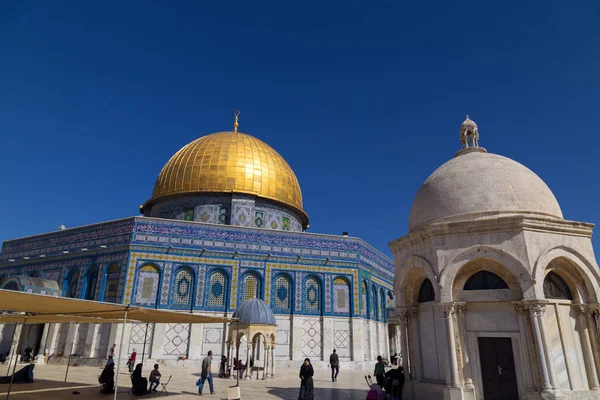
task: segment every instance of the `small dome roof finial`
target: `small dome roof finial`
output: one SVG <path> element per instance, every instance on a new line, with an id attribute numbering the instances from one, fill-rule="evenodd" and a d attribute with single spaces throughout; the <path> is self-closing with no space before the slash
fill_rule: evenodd
<path id="1" fill-rule="evenodd" d="M 233 125 L 234 129 L 233 132 L 238 132 L 239 122 L 238 124 L 238 119 L 240 112 L 241 111 L 237 110 L 234 112 L 235 120 Z"/>

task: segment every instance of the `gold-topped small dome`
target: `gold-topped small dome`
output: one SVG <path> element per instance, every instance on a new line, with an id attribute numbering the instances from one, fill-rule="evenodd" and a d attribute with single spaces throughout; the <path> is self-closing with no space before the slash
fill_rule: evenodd
<path id="1" fill-rule="evenodd" d="M 254 195 L 279 202 L 294 208 L 304 216 L 307 224 L 308 217 L 302 208 L 302 195 L 298 181 L 293 171 L 283 157 L 267 144 L 253 136 L 239 132 L 218 132 L 197 139 L 180 149 L 166 164 L 161 171 L 155 184 L 152 197 L 146 204 L 153 203 L 160 198 L 180 194 L 207 193 L 237 193 Z"/>

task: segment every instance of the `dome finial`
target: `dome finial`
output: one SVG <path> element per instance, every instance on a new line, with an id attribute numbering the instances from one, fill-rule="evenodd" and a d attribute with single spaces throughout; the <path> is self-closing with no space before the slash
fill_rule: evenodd
<path id="1" fill-rule="evenodd" d="M 469 138 L 471 139 L 472 147 L 479 147 L 478 142 L 479 136 L 477 124 L 469 118 L 467 113 L 466 118 L 463 122 L 460 127 L 460 136 L 459 138 L 461 142 L 463 150 L 464 149 L 469 147 Z"/>
<path id="2" fill-rule="evenodd" d="M 239 127 L 238 119 L 240 112 L 241 111 L 237 110 L 234 113 L 235 118 L 234 125 L 234 132 L 238 132 L 238 125 Z"/>
<path id="3" fill-rule="evenodd" d="M 470 119 L 468 113 L 465 120 L 462 123 L 460 127 L 460 132 L 459 139 L 463 148 L 454 156 L 465 154 L 471 152 L 487 152 L 484 148 L 480 147 L 478 142 L 479 138 L 479 134 L 477 125 L 474 121 Z M 471 142 L 471 148 L 469 145 L 469 139 Z"/>

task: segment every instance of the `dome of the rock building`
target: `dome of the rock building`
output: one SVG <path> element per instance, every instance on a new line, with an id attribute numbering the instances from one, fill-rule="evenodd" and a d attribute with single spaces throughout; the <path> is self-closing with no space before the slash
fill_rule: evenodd
<path id="1" fill-rule="evenodd" d="M 477 218 L 489 215 L 510 214 L 528 214 L 563 219 L 562 211 L 554 195 L 547 185 L 535 173 L 516 161 L 499 155 L 487 153 L 483 148 L 471 147 L 460 151 L 457 156 L 441 166 L 431 174 L 417 192 L 409 216 L 409 232 L 430 222 L 444 220 Z"/>
<path id="2" fill-rule="evenodd" d="M 160 200 L 185 195 L 230 194 L 252 195 L 292 209 L 299 214 L 302 225 L 308 225 L 308 217 L 303 208 L 301 190 L 296 175 L 282 156 L 270 146 L 257 138 L 241 132 L 226 131 L 211 134 L 199 138 L 188 144 L 173 155 L 163 168 L 156 181 L 152 197 L 143 207 L 147 209 Z"/>
<path id="3" fill-rule="evenodd" d="M 275 317 L 270 307 L 263 301 L 257 298 L 250 298 L 238 306 L 233 313 L 232 318 L 239 319 L 240 324 L 257 324 L 276 325 Z"/>

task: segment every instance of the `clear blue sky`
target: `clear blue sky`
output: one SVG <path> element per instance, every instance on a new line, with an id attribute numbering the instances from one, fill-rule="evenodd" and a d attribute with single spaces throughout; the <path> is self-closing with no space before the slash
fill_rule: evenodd
<path id="1" fill-rule="evenodd" d="M 68 1 L 11 1 L 0 2 L 0 241 L 55 230 L 62 224 L 70 227 L 137 215 L 139 205 L 149 198 L 159 170 L 178 149 L 199 136 L 231 128 L 233 110 L 241 109 L 240 130 L 256 136 L 277 149 L 295 170 L 302 188 L 305 208 L 311 218 L 311 232 L 340 234 L 346 230 L 390 255 L 386 243 L 405 234 L 411 203 L 420 185 L 434 169 L 452 157 L 459 147 L 458 128 L 467 112 L 480 126 L 480 145 L 523 163 L 543 178 L 555 194 L 567 219 L 599 223 L 598 194 L 600 112 L 600 3 L 594 0 L 558 1 L 449 2 L 347 1 L 342 2 Z"/>

